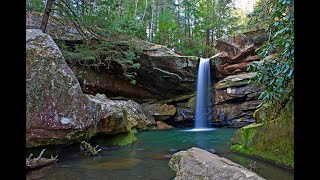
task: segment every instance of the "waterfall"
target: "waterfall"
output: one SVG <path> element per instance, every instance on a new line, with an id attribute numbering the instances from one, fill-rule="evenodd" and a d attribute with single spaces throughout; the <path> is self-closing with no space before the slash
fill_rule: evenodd
<path id="1" fill-rule="evenodd" d="M 211 84 L 210 69 L 210 59 L 208 58 L 200 58 L 197 81 L 196 98 L 196 107 L 195 120 L 195 124 L 194 128 L 197 129 L 206 129 L 210 127 L 210 122 L 212 117 L 211 112 L 211 92 L 210 88 Z"/>

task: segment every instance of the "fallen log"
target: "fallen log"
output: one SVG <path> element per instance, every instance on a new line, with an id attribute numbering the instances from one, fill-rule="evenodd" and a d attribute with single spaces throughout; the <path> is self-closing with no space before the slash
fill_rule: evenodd
<path id="1" fill-rule="evenodd" d="M 81 150 L 88 154 L 88 155 L 95 156 L 93 155 L 98 155 L 98 153 L 103 149 L 98 149 L 97 151 L 98 145 L 97 145 L 94 147 L 88 143 L 84 141 L 82 141 L 80 145 Z"/>
<path id="2" fill-rule="evenodd" d="M 26 157 L 26 168 L 27 170 L 31 170 L 34 169 L 39 168 L 50 165 L 56 162 L 58 159 L 57 160 L 58 155 L 54 157 L 51 154 L 51 158 L 42 158 L 42 156 L 44 152 L 47 149 L 43 149 L 37 158 L 35 158 L 31 159 L 31 157 L 33 156 L 32 152 L 27 159 Z"/>

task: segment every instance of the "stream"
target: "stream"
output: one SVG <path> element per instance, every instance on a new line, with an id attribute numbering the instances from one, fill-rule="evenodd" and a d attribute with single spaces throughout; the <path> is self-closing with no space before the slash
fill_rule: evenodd
<path id="1" fill-rule="evenodd" d="M 201 131 L 196 132 L 180 130 L 179 129 L 163 131 L 142 131 L 135 134 L 139 141 L 131 145 L 123 147 L 107 147 L 100 143 L 104 140 L 96 140 L 102 150 L 99 157 L 89 157 L 80 152 L 79 146 L 69 146 L 59 153 L 59 160 L 56 164 L 26 173 L 26 180 L 37 179 L 72 179 L 85 180 L 89 179 L 118 180 L 171 180 L 175 177 L 168 165 L 171 155 L 178 151 L 187 149 L 193 147 L 198 147 L 211 151 L 215 151 L 217 155 L 227 158 L 243 166 L 248 167 L 251 162 L 256 161 L 256 172 L 261 176 L 269 180 L 294 180 L 293 171 L 287 170 L 262 161 L 234 153 L 230 152 L 231 139 L 235 129 L 227 128 L 220 128 L 210 131 Z M 90 143 L 95 145 L 95 142 Z"/>

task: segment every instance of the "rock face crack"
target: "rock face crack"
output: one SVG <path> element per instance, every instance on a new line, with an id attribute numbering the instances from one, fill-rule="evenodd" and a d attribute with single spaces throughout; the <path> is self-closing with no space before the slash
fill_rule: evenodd
<path id="1" fill-rule="evenodd" d="M 183 79 L 177 74 L 166 71 L 158 68 L 152 68 L 154 69 L 162 72 L 166 74 L 167 74 L 178 77 L 181 81 Z"/>
<path id="2" fill-rule="evenodd" d="M 242 166 L 232 163 L 228 163 L 226 160 L 222 159 L 221 160 L 221 161 L 230 166 L 235 166 L 240 168 L 244 168 Z"/>

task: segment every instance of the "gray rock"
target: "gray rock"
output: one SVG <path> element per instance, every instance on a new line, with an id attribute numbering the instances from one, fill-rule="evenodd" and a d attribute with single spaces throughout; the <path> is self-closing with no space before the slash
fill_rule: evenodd
<path id="1" fill-rule="evenodd" d="M 176 112 L 176 107 L 172 105 L 162 104 L 157 103 L 155 104 L 147 104 L 143 105 L 143 109 L 151 115 L 157 120 L 162 121 L 167 119 L 174 115 Z"/>
<path id="2" fill-rule="evenodd" d="M 173 155 L 168 164 L 173 172 L 174 172 L 176 176 L 173 180 L 219 180 L 223 179 L 228 180 L 261 180 L 265 179 L 255 173 L 238 164 L 235 163 L 227 159 L 211 153 L 207 151 L 194 147 L 185 151 L 181 151 Z"/>
<path id="3" fill-rule="evenodd" d="M 134 127 L 146 129 L 148 125 L 155 124 L 154 118 L 142 109 L 140 105 L 134 101 L 130 100 L 126 101 L 115 101 L 107 99 L 103 96 L 97 96 L 84 95 L 77 79 L 67 64 L 60 50 L 50 36 L 41 32 L 41 30 L 35 29 L 26 29 L 26 100 L 27 104 L 26 135 L 26 146 L 31 147 L 55 144 L 67 144 L 89 138 L 98 132 L 109 134 L 113 134 L 121 132 L 127 132 Z"/>
<path id="4" fill-rule="evenodd" d="M 87 101 L 74 74 L 66 63 L 64 58 L 60 50 L 50 36 L 41 32 L 41 30 L 35 29 L 26 29 L 26 96 L 27 108 L 26 133 L 27 147 L 37 146 L 40 145 L 66 143 L 72 139 L 76 139 L 80 136 L 82 136 L 83 130 L 87 129 L 92 124 L 95 119 L 88 118 L 86 109 Z"/>

